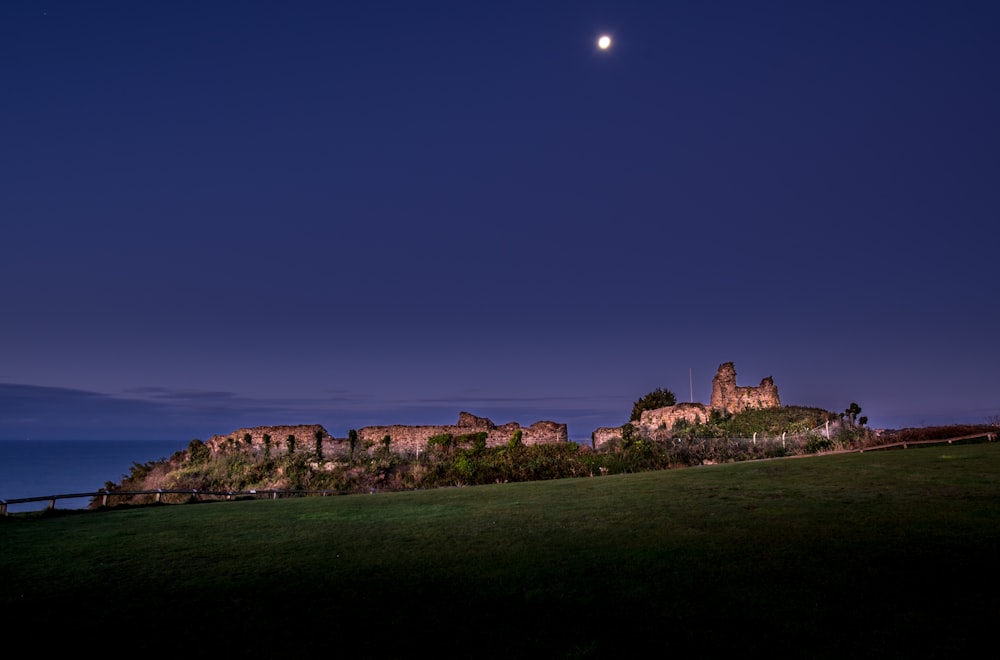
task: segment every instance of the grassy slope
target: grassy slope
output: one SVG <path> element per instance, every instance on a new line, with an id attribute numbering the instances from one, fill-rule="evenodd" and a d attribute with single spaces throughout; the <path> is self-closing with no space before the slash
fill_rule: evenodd
<path id="1" fill-rule="evenodd" d="M 199 652 L 264 656 L 281 653 L 402 657 L 429 652 L 438 657 L 608 657 L 648 648 L 657 653 L 764 650 L 775 654 L 809 657 L 956 657 L 989 637 L 1000 610 L 988 584 L 1000 539 L 1000 444 L 939 447 L 734 464 L 651 473 L 429 491 L 289 500 L 180 505 L 38 518 L 14 517 L 0 525 L 0 601 L 7 633 L 44 624 L 84 648 L 95 643 L 108 651 L 155 648 L 165 654 Z"/>

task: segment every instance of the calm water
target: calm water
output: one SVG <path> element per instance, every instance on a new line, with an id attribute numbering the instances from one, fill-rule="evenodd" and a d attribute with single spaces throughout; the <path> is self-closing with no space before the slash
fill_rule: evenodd
<path id="1" fill-rule="evenodd" d="M 118 482 L 127 474 L 133 463 L 141 463 L 168 457 L 187 446 L 187 442 L 169 441 L 0 441 L 0 499 L 7 499 L 94 492 L 103 487 L 107 481 Z M 63 509 L 86 508 L 90 498 L 57 500 L 56 506 Z M 41 510 L 48 506 L 48 501 L 8 506 L 10 512 Z"/>

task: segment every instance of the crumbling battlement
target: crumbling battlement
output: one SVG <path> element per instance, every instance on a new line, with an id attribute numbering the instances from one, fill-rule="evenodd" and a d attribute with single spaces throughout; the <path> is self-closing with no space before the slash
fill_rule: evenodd
<path id="1" fill-rule="evenodd" d="M 781 406 L 777 388 L 770 376 L 763 378 L 758 387 L 742 386 L 736 386 L 736 372 L 733 362 L 721 364 L 713 380 L 711 403 L 711 408 L 717 410 L 728 413 L 736 413 L 748 409 L 759 409 L 776 408 Z"/>
<path id="2" fill-rule="evenodd" d="M 438 426 L 407 426 L 401 425 L 364 427 L 358 430 L 358 438 L 364 445 L 379 444 L 387 434 L 390 439 L 390 450 L 400 453 L 414 453 L 427 450 L 429 438 L 446 434 L 458 436 L 486 432 L 486 447 L 505 446 L 519 429 L 522 434 L 522 442 L 526 445 L 561 443 L 568 442 L 567 425 L 548 421 L 539 421 L 526 428 L 522 427 L 517 423 L 497 425 L 487 418 L 481 418 L 466 412 L 461 412 L 457 424 Z"/>
<path id="3" fill-rule="evenodd" d="M 569 441 L 567 425 L 548 421 L 539 421 L 525 428 L 516 423 L 497 425 L 487 418 L 478 417 L 466 412 L 461 412 L 456 425 L 420 426 L 392 425 L 388 426 L 371 426 L 358 429 L 358 451 L 379 447 L 386 435 L 390 438 L 389 449 L 397 453 L 416 453 L 427 450 L 430 438 L 440 435 L 462 436 L 483 432 L 487 434 L 486 445 L 490 447 L 507 445 L 517 431 L 521 431 L 521 442 L 526 445 L 549 444 Z M 230 434 L 213 436 L 204 443 L 215 455 L 228 449 L 238 448 L 262 451 L 265 447 L 265 435 L 269 440 L 269 451 L 274 455 L 288 453 L 288 436 L 294 436 L 296 451 L 312 451 L 315 446 L 316 434 L 320 433 L 322 446 L 326 448 L 343 446 L 348 442 L 348 438 L 334 438 L 320 425 L 297 425 L 293 426 L 263 426 L 239 429 Z"/>
<path id="4" fill-rule="evenodd" d="M 642 412 L 638 424 L 641 429 L 671 429 L 678 422 L 682 420 L 692 425 L 708 422 L 711 412 L 711 408 L 700 403 L 678 403 L 677 405 Z"/>
<path id="5" fill-rule="evenodd" d="M 669 431 L 677 422 L 682 420 L 690 424 L 697 424 L 707 422 L 711 413 L 710 407 L 700 403 L 680 403 L 675 405 L 656 409 L 643 411 L 640 416 L 640 420 L 628 422 L 645 436 L 662 435 L 669 435 Z M 616 438 L 622 438 L 622 427 L 603 427 L 593 430 L 591 437 L 592 447 L 599 450 L 605 448 L 607 444 Z"/>
<path id="6" fill-rule="evenodd" d="M 329 443 L 332 439 L 323 426 L 317 424 L 307 425 L 263 426 L 239 429 L 230 434 L 213 436 L 204 442 L 213 453 L 218 453 L 228 447 L 235 447 L 261 449 L 265 446 L 265 434 L 269 437 L 271 451 L 277 454 L 287 452 L 287 440 L 288 436 L 295 436 L 296 448 L 315 447 L 316 431 L 320 432 L 324 444 Z M 249 444 L 245 441 L 248 435 L 250 440 Z"/>

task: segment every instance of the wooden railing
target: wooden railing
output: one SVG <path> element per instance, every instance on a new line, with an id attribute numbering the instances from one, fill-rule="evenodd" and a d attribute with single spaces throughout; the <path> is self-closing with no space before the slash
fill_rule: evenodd
<path id="1" fill-rule="evenodd" d="M 944 439 L 937 439 L 914 441 L 908 441 L 886 444 L 875 445 L 854 450 L 849 450 L 859 452 L 898 448 L 907 448 L 910 446 L 916 446 L 932 444 L 951 444 L 964 441 L 976 439 L 985 438 L 987 442 L 991 442 L 995 439 L 997 434 L 986 432 L 957 437 Z"/>
<path id="2" fill-rule="evenodd" d="M 102 506 L 107 506 L 112 498 L 122 496 L 153 495 L 155 503 L 162 503 L 164 495 L 179 495 L 186 496 L 184 501 L 208 499 L 232 500 L 237 498 L 274 499 L 281 497 L 336 495 L 335 491 L 289 490 L 270 489 L 239 491 L 206 491 L 194 489 L 182 490 L 164 489 L 150 490 L 110 491 L 102 489 L 96 492 L 63 494 L 35 497 L 0 500 L 0 516 L 8 516 L 8 505 L 21 504 L 48 501 L 48 509 L 55 509 L 57 499 L 101 498 Z"/>

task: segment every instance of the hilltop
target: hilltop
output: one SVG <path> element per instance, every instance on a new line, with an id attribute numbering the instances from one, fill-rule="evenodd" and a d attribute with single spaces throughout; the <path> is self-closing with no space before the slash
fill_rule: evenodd
<path id="1" fill-rule="evenodd" d="M 463 411 L 454 425 L 411 426 L 393 425 L 350 429 L 345 437 L 335 437 L 319 424 L 243 428 L 204 440 L 196 439 L 168 459 L 134 465 L 122 482 L 105 484 L 108 492 L 164 490 L 234 492 L 255 490 L 318 491 L 348 494 L 592 476 L 860 449 L 900 442 L 962 436 L 996 430 L 989 425 L 877 431 L 870 429 L 859 405 L 853 402 L 841 413 L 813 407 L 782 405 L 773 377 L 767 376 L 756 386 L 737 386 L 735 365 L 729 361 L 720 365 L 714 378 L 710 403 L 678 403 L 670 390 L 658 389 L 635 401 L 630 419 L 619 426 L 594 429 L 589 447 L 569 441 L 566 425 L 544 419 L 525 427 L 515 422 L 503 424 Z M 152 495 L 119 496 L 118 502 L 143 503 L 152 501 Z"/>
<path id="2" fill-rule="evenodd" d="M 493 424 L 513 430 L 504 444 L 488 444 L 489 434 L 477 425 L 446 427 L 451 430 L 429 436 L 422 447 L 395 448 L 390 434 L 377 443 L 351 430 L 345 438 L 332 437 L 321 425 L 257 427 L 203 440 L 196 439 L 167 459 L 134 464 L 121 482 L 105 484 L 107 491 L 162 490 L 236 491 L 278 489 L 285 491 L 318 490 L 347 494 L 606 475 L 864 448 L 896 441 L 897 436 L 912 439 L 970 433 L 981 427 L 946 427 L 922 430 L 914 429 L 878 435 L 840 415 L 816 408 L 788 406 L 720 416 L 699 424 L 679 423 L 669 438 L 628 432 L 632 425 L 622 425 L 620 434 L 593 448 L 566 441 L 525 444 L 523 428 Z M 135 504 L 153 501 L 152 496 L 135 496 L 121 500 Z M 491 421 L 467 415 L 485 425 Z"/>

